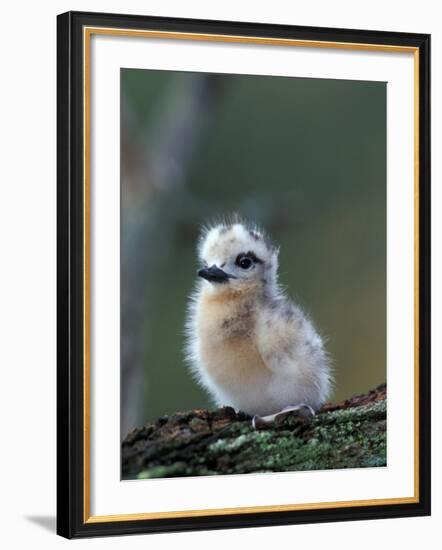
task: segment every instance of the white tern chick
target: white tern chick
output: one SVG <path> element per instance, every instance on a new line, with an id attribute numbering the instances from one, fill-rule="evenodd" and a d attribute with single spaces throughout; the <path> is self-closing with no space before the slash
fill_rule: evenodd
<path id="1" fill-rule="evenodd" d="M 256 227 L 242 222 L 222 223 L 203 230 L 198 245 L 198 256 L 202 265 L 196 290 L 190 301 L 187 323 L 187 355 L 192 370 L 198 381 L 211 395 L 219 406 L 228 405 L 254 416 L 254 420 L 272 421 L 279 414 L 306 407 L 312 412 L 319 408 L 329 396 L 332 379 L 329 360 L 321 338 L 311 322 L 301 309 L 287 298 L 278 284 L 278 251 L 263 232 Z"/>

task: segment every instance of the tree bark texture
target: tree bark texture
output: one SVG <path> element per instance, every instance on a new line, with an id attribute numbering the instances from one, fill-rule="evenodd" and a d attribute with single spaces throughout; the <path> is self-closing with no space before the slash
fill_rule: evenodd
<path id="1" fill-rule="evenodd" d="M 314 416 L 296 412 L 280 416 L 271 424 L 260 425 L 254 430 L 251 421 L 251 417 L 230 407 L 225 407 L 213 410 L 198 409 L 161 417 L 154 423 L 133 429 L 125 438 L 122 445 L 122 474 L 124 479 L 136 479 L 227 474 L 241 474 L 253 472 L 279 472 L 386 466 L 386 386 L 382 385 L 364 395 L 357 395 L 341 403 L 324 405 Z"/>

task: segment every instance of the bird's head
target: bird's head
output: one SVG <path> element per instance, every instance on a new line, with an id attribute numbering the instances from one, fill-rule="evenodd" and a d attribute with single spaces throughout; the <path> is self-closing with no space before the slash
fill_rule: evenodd
<path id="1" fill-rule="evenodd" d="M 243 222 L 223 223 L 206 228 L 202 232 L 198 245 L 198 254 L 201 266 L 197 274 L 207 281 L 213 291 L 222 292 L 229 290 L 242 292 L 251 291 L 263 291 L 272 287 L 276 283 L 278 264 L 278 249 L 274 247 L 264 232 L 253 225 Z"/>

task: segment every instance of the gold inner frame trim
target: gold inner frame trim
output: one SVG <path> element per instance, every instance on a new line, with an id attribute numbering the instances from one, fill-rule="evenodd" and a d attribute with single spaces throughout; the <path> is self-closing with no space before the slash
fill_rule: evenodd
<path id="1" fill-rule="evenodd" d="M 343 508 L 355 506 L 378 506 L 396 504 L 411 504 L 419 501 L 419 73 L 419 51 L 418 47 L 392 45 L 288 39 L 215 34 L 122 29 L 102 27 L 83 27 L 84 132 L 83 138 L 84 198 L 83 202 L 84 216 L 84 272 L 83 276 L 84 290 L 84 401 L 83 408 L 84 430 L 84 523 L 92 523 L 197 517 L 224 515 Z M 91 38 L 94 34 L 99 35 L 200 41 L 296 47 L 325 48 L 377 52 L 400 53 L 412 53 L 414 64 L 414 495 L 410 497 L 276 505 L 159 512 L 91 516 L 90 465 L 90 276 L 90 114 L 91 97 L 90 50 Z"/>

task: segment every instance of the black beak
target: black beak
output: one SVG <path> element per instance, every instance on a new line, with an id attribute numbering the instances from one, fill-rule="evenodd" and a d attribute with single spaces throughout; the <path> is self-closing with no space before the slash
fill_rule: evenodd
<path id="1" fill-rule="evenodd" d="M 226 273 L 215 265 L 210 266 L 212 267 L 205 267 L 201 269 L 197 272 L 198 276 L 199 276 L 211 282 L 222 283 L 226 283 L 231 276 Z"/>

